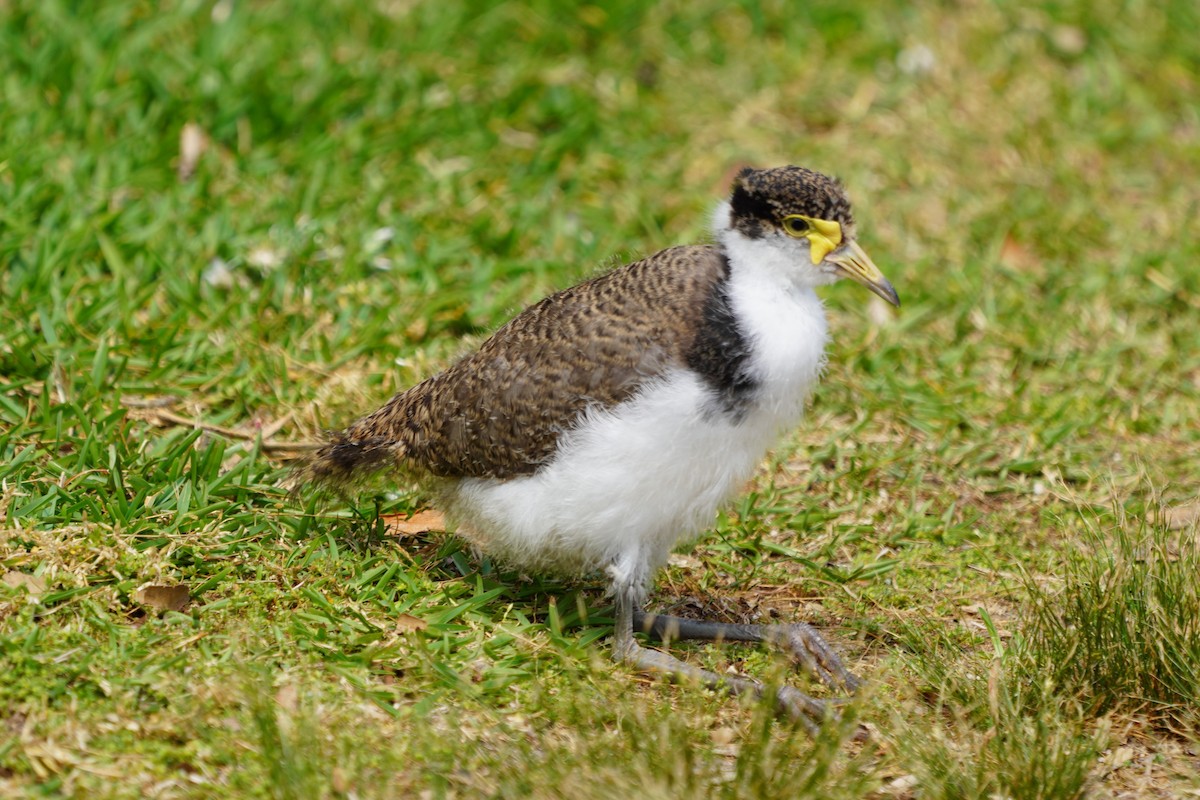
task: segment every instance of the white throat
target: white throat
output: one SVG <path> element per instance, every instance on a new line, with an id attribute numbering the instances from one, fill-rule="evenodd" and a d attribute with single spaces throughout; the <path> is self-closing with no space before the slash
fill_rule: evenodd
<path id="1" fill-rule="evenodd" d="M 796 247 L 796 240 L 771 236 L 752 240 L 731 227 L 729 221 L 730 205 L 726 202 L 717 207 L 713 220 L 714 232 L 730 262 L 730 297 L 740 324 L 753 344 L 752 368 L 762 387 L 761 409 L 775 419 L 780 428 L 786 428 L 799 418 L 806 398 L 817 382 L 824 367 L 828 330 L 823 304 L 814 291 L 816 286 L 829 283 L 830 279 L 807 263 L 807 252 Z"/>

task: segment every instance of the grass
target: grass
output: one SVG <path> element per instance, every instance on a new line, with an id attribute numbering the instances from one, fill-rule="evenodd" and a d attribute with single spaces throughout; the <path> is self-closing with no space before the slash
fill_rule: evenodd
<path id="1" fill-rule="evenodd" d="M 1163 536 L 1161 528 L 1128 519 L 1118 512 L 1115 523 L 1092 529 L 1082 540 L 1091 546 L 1089 556 L 1071 561 L 1065 569 L 1066 591 L 1049 591 L 1035 584 L 1030 592 L 1035 615 L 1029 630 L 1033 654 L 1048 668 L 1055 684 L 1074 688 L 1088 702 L 1092 714 L 1120 710 L 1145 716 L 1146 721 L 1167 731 L 1196 730 L 1200 699 L 1200 685 L 1196 682 L 1200 653 L 1200 599 L 1194 578 L 1200 565 L 1200 541 L 1194 536 Z"/>
<path id="2" fill-rule="evenodd" d="M 614 797 L 1177 797 L 1199 790 L 1195 500 L 1200 446 L 1200 243 L 1194 221 L 1200 211 L 1200 50 L 1195 3 L 924 3 L 892 10 L 865 3 L 268 3 L 15 0 L 0 10 L 0 679 L 0 795 L 42 797 Z M 279 442 L 312 439 L 442 366 L 526 304 L 611 264 L 704 235 L 708 211 L 736 166 L 790 162 L 841 175 L 855 201 L 862 241 L 904 298 L 901 314 L 884 316 L 859 286 L 826 291 L 835 343 L 811 412 L 703 540 L 660 576 L 655 603 L 732 619 L 809 619 L 836 640 L 870 688 L 814 741 L 755 706 L 707 692 L 645 681 L 607 662 L 608 608 L 598 588 L 506 575 L 440 535 L 395 536 L 376 519 L 422 506 L 421 490 L 403 485 L 334 506 L 287 501 Z M 682 648 L 697 664 L 801 681 L 756 648 Z M 145 604 L 145 585 L 185 585 L 190 602 L 170 611 Z M 187 125 L 205 142 L 198 155 L 180 150 Z"/>

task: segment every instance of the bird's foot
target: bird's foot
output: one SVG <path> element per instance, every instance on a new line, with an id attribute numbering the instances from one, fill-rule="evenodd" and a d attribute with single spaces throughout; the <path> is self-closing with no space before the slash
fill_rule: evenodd
<path id="1" fill-rule="evenodd" d="M 674 680 L 687 680 L 694 681 L 713 689 L 724 688 L 734 694 L 750 694 L 759 698 L 774 693 L 775 707 L 815 734 L 820 723 L 836 716 L 831 703 L 811 697 L 789 686 L 767 687 L 758 681 L 747 678 L 719 674 L 690 665 L 664 652 L 642 647 L 631 640 L 614 649 L 614 658 L 629 664 L 639 670 Z"/>
<path id="2" fill-rule="evenodd" d="M 768 642 L 787 652 L 796 663 L 826 685 L 853 693 L 861 687 L 862 681 L 847 669 L 838 655 L 812 626 L 802 623 L 765 625 L 722 623 L 681 618 L 635 611 L 633 617 L 633 628 L 661 640 L 680 640 Z"/>

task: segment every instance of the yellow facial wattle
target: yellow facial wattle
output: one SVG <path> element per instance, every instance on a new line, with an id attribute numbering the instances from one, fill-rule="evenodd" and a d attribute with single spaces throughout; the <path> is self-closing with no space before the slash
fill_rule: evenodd
<path id="1" fill-rule="evenodd" d="M 800 215 L 790 215 L 784 219 L 784 229 L 791 236 L 808 238 L 810 245 L 810 255 L 813 265 L 819 264 L 831 252 L 838 248 L 843 243 L 843 236 L 840 224 L 836 221 L 819 219 Z"/>

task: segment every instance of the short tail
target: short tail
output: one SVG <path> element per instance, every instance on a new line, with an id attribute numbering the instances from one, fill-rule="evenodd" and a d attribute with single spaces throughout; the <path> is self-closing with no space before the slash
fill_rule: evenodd
<path id="1" fill-rule="evenodd" d="M 336 491 L 343 490 L 382 470 L 399 463 L 403 453 L 403 445 L 392 438 L 375 435 L 361 438 L 354 436 L 355 426 L 345 430 L 332 434 L 328 441 L 296 467 L 288 481 L 290 491 L 294 496 L 307 486 L 316 486 Z"/>
<path id="2" fill-rule="evenodd" d="M 294 496 L 307 486 L 314 486 L 342 493 L 380 471 L 401 466 L 407 454 L 408 426 L 403 424 L 408 418 L 406 403 L 412 390 L 396 395 L 386 404 L 340 431 L 331 433 L 325 442 L 297 467 L 288 483 L 290 491 Z"/>

